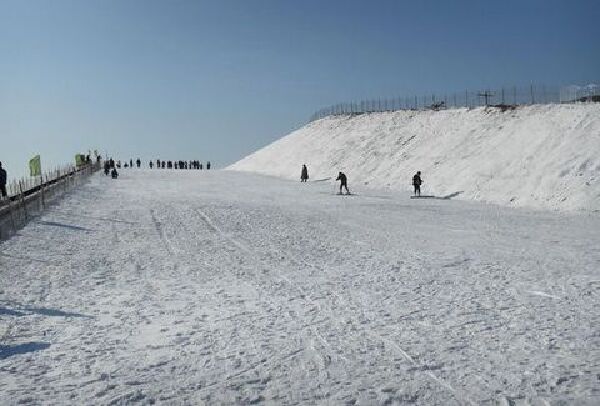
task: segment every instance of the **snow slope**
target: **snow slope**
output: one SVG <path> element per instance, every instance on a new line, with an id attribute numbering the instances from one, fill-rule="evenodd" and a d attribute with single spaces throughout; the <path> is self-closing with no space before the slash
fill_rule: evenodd
<path id="1" fill-rule="evenodd" d="M 365 193 L 358 196 L 335 196 L 326 182 L 306 183 L 229 171 L 169 171 L 123 170 L 116 182 L 99 174 L 0 246 L 0 404 L 105 405 L 146 404 L 259 404 L 303 405 L 307 404 L 528 405 L 597 405 L 600 401 L 600 250 L 600 217 L 595 214 L 520 210 L 460 201 L 414 201 L 390 192 Z"/>
<path id="2" fill-rule="evenodd" d="M 401 191 L 410 191 L 412 175 L 418 170 L 423 171 L 423 192 L 440 196 L 458 194 L 458 199 L 471 199 L 499 204 L 565 210 L 600 210 L 600 103 L 574 105 L 536 105 L 502 113 L 498 110 L 481 108 L 440 111 L 406 111 L 326 118 L 313 122 L 232 165 L 228 169 L 254 172 L 299 180 L 301 164 L 307 163 L 311 179 L 334 177 L 340 169 L 348 175 L 350 186 L 384 188 Z"/>

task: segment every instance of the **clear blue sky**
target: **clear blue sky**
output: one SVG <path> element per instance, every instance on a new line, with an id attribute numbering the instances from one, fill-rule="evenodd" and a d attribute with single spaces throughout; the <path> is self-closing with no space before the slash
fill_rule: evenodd
<path id="1" fill-rule="evenodd" d="M 332 103 L 369 97 L 410 95 L 517 84 L 584 84 L 600 81 L 600 1 L 511 0 L 429 1 L 216 0 L 212 1 L 54 0 L 0 0 L 0 158 L 14 175 L 25 172 L 27 158 L 39 152 L 45 165 L 71 161 L 74 153 L 96 148 L 117 158 L 209 159 L 221 168 L 303 124 L 314 110 Z"/>

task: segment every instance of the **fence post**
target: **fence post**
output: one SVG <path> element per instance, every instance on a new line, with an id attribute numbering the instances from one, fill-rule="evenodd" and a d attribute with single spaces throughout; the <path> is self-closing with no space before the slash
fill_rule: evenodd
<path id="1" fill-rule="evenodd" d="M 545 85 L 542 85 L 542 103 L 547 103 L 546 96 L 546 90 Z"/>
<path id="2" fill-rule="evenodd" d="M 25 215 L 25 219 L 27 220 L 29 216 L 27 211 L 24 197 L 23 192 L 22 183 L 20 180 L 19 182 L 20 198 L 23 210 Z"/>
<path id="3" fill-rule="evenodd" d="M 16 232 L 16 227 L 14 217 L 12 210 L 13 210 L 11 198 L 9 196 L 8 203 L 9 207 L 8 208 L 9 214 L 10 216 L 12 229 L 13 233 Z"/>
<path id="4" fill-rule="evenodd" d="M 40 175 L 40 183 L 41 195 L 41 199 L 42 209 L 45 209 L 45 186 L 44 182 L 43 175 Z"/>
<path id="5" fill-rule="evenodd" d="M 535 104 L 534 90 L 533 85 L 532 83 L 530 86 L 531 99 L 531 103 L 532 105 Z"/>

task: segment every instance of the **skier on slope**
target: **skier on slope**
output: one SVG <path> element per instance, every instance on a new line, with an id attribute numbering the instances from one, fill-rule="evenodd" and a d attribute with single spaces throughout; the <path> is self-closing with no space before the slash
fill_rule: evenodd
<path id="1" fill-rule="evenodd" d="M 342 195 L 342 187 L 344 187 L 346 191 L 346 194 L 350 194 L 350 192 L 347 186 L 347 179 L 346 175 L 342 172 L 340 170 L 338 177 L 337 176 L 336 181 L 338 180 L 341 182 L 340 185 L 339 193 L 338 194 Z"/>
<path id="2" fill-rule="evenodd" d="M 302 165 L 301 174 L 301 182 L 306 182 L 309 178 L 308 172 L 307 168 L 305 164 Z"/>
<path id="3" fill-rule="evenodd" d="M 420 196 L 421 194 L 420 187 L 423 182 L 421 178 L 421 171 L 417 171 L 417 172 L 413 177 L 414 195 L 416 196 Z"/>

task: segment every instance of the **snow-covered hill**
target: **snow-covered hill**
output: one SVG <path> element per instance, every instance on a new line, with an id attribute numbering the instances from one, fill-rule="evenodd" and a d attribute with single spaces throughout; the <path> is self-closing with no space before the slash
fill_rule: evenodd
<path id="1" fill-rule="evenodd" d="M 411 190 L 411 176 L 418 170 L 423 171 L 423 193 L 441 196 L 458 194 L 456 198 L 470 199 L 500 204 L 567 210 L 600 210 L 600 104 L 575 105 L 536 105 L 505 112 L 492 108 L 462 109 L 442 111 L 405 111 L 325 118 L 311 123 L 232 165 L 228 169 L 254 172 L 299 180 L 301 164 L 306 163 L 312 180 L 335 177 L 339 169 L 347 173 L 351 188 L 386 188 L 402 191 Z"/>

